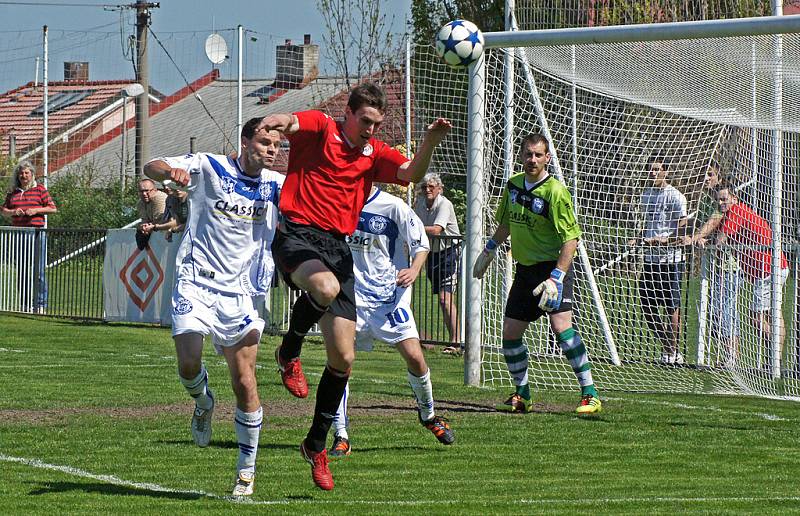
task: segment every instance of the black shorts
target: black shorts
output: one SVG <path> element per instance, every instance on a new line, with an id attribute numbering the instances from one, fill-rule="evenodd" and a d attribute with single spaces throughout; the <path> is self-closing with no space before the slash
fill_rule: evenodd
<path id="1" fill-rule="evenodd" d="M 562 301 L 559 308 L 550 312 L 546 312 L 539 307 L 540 295 L 534 295 L 533 290 L 542 282 L 548 279 L 557 262 L 542 262 L 529 266 L 522 265 L 517 262 L 514 279 L 509 294 L 504 315 L 509 318 L 522 321 L 532 322 L 538 320 L 542 315 L 572 311 L 574 285 L 575 279 L 574 268 L 570 267 L 565 276 L 563 283 Z"/>
<path id="2" fill-rule="evenodd" d="M 426 262 L 426 268 L 427 276 L 431 284 L 432 293 L 436 294 L 441 291 L 452 292 L 456 291 L 458 280 L 460 256 L 461 254 L 459 245 L 454 245 L 441 251 L 430 253 Z"/>
<path id="3" fill-rule="evenodd" d="M 639 290 L 640 300 L 643 306 L 663 306 L 672 310 L 681 307 L 681 284 L 684 267 L 684 263 L 655 263 L 645 262 L 639 284 Z"/>
<path id="4" fill-rule="evenodd" d="M 276 266 L 287 285 L 294 289 L 299 289 L 291 280 L 291 274 L 303 263 L 310 260 L 320 260 L 336 277 L 340 285 L 340 291 L 329 308 L 329 312 L 333 315 L 356 321 L 356 312 L 354 286 L 353 261 L 349 245 L 346 243 L 344 235 L 337 235 L 312 226 L 293 223 L 287 220 L 280 225 L 272 245 L 272 251 Z"/>

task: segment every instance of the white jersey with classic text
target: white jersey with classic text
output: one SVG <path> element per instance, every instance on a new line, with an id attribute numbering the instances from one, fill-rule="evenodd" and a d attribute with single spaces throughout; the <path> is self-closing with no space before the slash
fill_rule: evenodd
<path id="1" fill-rule="evenodd" d="M 262 169 L 258 177 L 247 176 L 236 160 L 223 155 L 197 153 L 178 157 L 158 158 L 173 168 L 183 168 L 190 173 L 189 196 L 189 214 L 176 259 L 176 281 L 188 280 L 221 292 L 253 296 L 265 294 L 270 286 L 274 269 L 271 248 L 279 218 L 278 203 L 284 176 L 272 170 Z"/>
<path id="2" fill-rule="evenodd" d="M 645 190 L 641 197 L 641 208 L 644 219 L 643 238 L 663 237 L 672 238 L 678 236 L 679 222 L 687 217 L 687 201 L 684 195 L 671 185 L 667 185 L 663 188 L 650 187 Z M 678 263 L 684 259 L 681 248 L 674 246 L 645 246 L 644 257 L 645 262 Z"/>
<path id="3" fill-rule="evenodd" d="M 410 263 L 408 253 L 413 257 L 420 251 L 429 251 L 430 245 L 422 222 L 412 209 L 399 199 L 387 193 L 378 190 L 368 198 L 360 214 L 356 231 L 346 238 L 353 256 L 354 268 L 356 302 L 357 306 L 377 306 L 396 302 L 403 293 L 411 290 L 398 288 L 396 282 L 398 270 L 408 268 Z"/>

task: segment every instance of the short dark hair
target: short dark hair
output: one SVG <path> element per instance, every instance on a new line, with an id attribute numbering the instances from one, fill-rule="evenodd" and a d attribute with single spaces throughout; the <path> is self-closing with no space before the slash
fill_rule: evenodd
<path id="1" fill-rule="evenodd" d="M 537 133 L 530 133 L 523 136 L 521 144 L 520 149 L 524 148 L 527 144 L 536 145 L 542 142 L 549 151 L 549 141 L 544 135 Z"/>
<path id="2" fill-rule="evenodd" d="M 648 161 L 648 168 L 651 168 L 654 163 L 661 163 L 664 171 L 668 171 L 670 166 L 670 160 L 666 156 L 659 154 L 652 154 Z"/>
<path id="3" fill-rule="evenodd" d="M 250 119 L 243 125 L 241 135 L 247 139 L 251 139 L 255 133 L 255 129 L 264 117 L 256 117 Z"/>
<path id="4" fill-rule="evenodd" d="M 738 199 L 738 195 L 732 185 L 731 182 L 726 179 L 721 179 L 718 185 L 716 186 L 715 191 L 718 197 L 719 192 L 723 190 L 728 190 L 730 194 Z"/>
<path id="5" fill-rule="evenodd" d="M 353 88 L 350 94 L 347 105 L 352 113 L 364 106 L 373 107 L 383 114 L 387 111 L 388 103 L 385 93 L 377 84 L 370 82 L 365 82 Z"/>

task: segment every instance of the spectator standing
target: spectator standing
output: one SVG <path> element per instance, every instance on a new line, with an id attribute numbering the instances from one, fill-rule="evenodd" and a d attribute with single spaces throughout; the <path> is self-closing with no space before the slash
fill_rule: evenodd
<path id="1" fill-rule="evenodd" d="M 455 304 L 453 293 L 457 291 L 461 250 L 460 244 L 454 243 L 453 237 L 461 236 L 452 202 L 443 195 L 444 185 L 438 173 L 427 173 L 420 184 L 420 190 L 414 210 L 424 224 L 425 230 L 431 241 L 431 251 L 426 264 L 426 272 L 433 293 L 437 295 L 451 344 L 442 351 L 447 354 L 460 354 L 460 343 L 458 310 Z"/>
<path id="2" fill-rule="evenodd" d="M 644 262 L 639 284 L 639 295 L 644 318 L 647 325 L 661 343 L 661 363 L 680 366 L 686 362 L 679 348 L 681 324 L 680 312 L 681 298 L 681 283 L 684 270 L 684 255 L 682 246 L 687 243 L 685 233 L 688 219 L 686 197 L 667 181 L 669 161 L 663 156 L 652 156 L 648 162 L 649 176 L 651 184 L 641 195 L 640 206 L 642 231 L 641 242 L 644 247 Z M 666 320 L 659 310 L 663 307 L 666 312 Z"/>
<path id="3" fill-rule="evenodd" d="M 137 245 L 140 250 L 145 248 L 153 231 L 157 231 L 156 225 L 162 223 L 166 206 L 167 194 L 156 189 L 155 184 L 151 179 L 146 178 L 139 181 L 138 190 L 140 198 L 137 207 L 141 221 L 136 234 Z"/>
<path id="4" fill-rule="evenodd" d="M 47 214 L 58 212 L 56 206 L 47 189 L 36 181 L 35 168 L 29 161 L 22 161 L 15 169 L 11 187 L 0 210 L 3 215 L 10 218 L 13 226 L 36 228 L 33 234 L 33 292 L 31 292 L 28 277 L 21 268 L 18 277 L 22 309 L 26 310 L 31 306 L 36 313 L 44 313 L 47 306 L 48 292 L 45 270 L 47 252 L 46 235 L 41 229 L 45 227 Z M 22 256 L 18 263 L 27 263 L 26 256 Z M 23 246 L 25 254 L 30 247 Z"/>
<path id="5" fill-rule="evenodd" d="M 772 316 L 771 311 L 772 278 L 773 272 L 771 250 L 773 235 L 769 222 L 739 200 L 737 195 L 729 186 L 722 184 L 718 191 L 720 210 L 723 216 L 716 241 L 720 245 L 731 244 L 739 247 L 736 251 L 743 274 L 753 285 L 753 297 L 751 307 L 751 319 L 760 336 L 771 335 Z M 789 267 L 787 257 L 781 251 L 781 262 L 778 274 L 779 301 L 782 295 L 782 289 L 789 275 Z M 785 326 L 780 308 L 774 316 L 778 318 L 779 355 L 782 350 L 785 337 Z"/>
<path id="6" fill-rule="evenodd" d="M 161 225 L 156 225 L 156 230 L 164 230 L 166 241 L 172 241 L 172 234 L 183 232 L 189 214 L 188 191 L 166 187 L 165 191 L 168 195 L 166 203 L 166 207 L 162 223 Z"/>
<path id="7" fill-rule="evenodd" d="M 703 252 L 701 264 L 701 278 L 707 281 L 710 301 L 708 313 L 709 328 L 711 337 L 721 344 L 723 353 L 721 364 L 724 368 L 735 364 L 738 348 L 740 322 L 736 302 L 740 284 L 739 262 L 728 247 L 714 247 L 711 252 Z M 706 245 L 715 235 L 723 219 L 717 198 L 717 190 L 721 180 L 720 168 L 716 162 L 712 162 L 707 170 L 698 212 L 695 222 L 695 231 L 692 237 L 692 244 L 704 249 Z"/>

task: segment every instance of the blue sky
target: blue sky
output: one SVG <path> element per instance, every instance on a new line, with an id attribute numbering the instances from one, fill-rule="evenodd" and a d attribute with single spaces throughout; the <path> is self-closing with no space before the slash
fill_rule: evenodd
<path id="1" fill-rule="evenodd" d="M 152 28 L 178 65 L 173 65 L 163 50 L 153 41 L 151 62 L 152 84 L 168 94 L 182 85 L 181 73 L 191 80 L 211 69 L 211 64 L 204 58 L 203 45 L 205 37 L 215 29 L 227 40 L 231 56 L 235 51 L 234 31 L 224 31 L 242 24 L 247 30 L 245 68 L 251 76 L 270 77 L 274 75 L 274 47 L 288 38 L 300 43 L 305 33 L 311 33 L 314 42 L 321 45 L 322 72 L 333 72 L 332 67 L 324 55 L 324 23 L 314 0 L 160 0 L 161 7 L 152 11 Z M 101 4 L 103 0 L 29 0 L 16 5 L 0 1 L 0 19 L 5 21 L 0 32 L 0 90 L 6 91 L 34 79 L 36 55 L 41 55 L 42 25 L 48 25 L 50 36 L 50 80 L 63 79 L 63 60 L 90 61 L 90 80 L 126 78 L 133 75 L 131 63 L 125 61 L 123 53 L 125 36 L 133 33 L 134 16 L 130 12 L 121 17 L 119 11 L 106 11 L 101 7 L 80 7 L 29 5 L 34 3 L 75 4 Z M 405 32 L 410 9 L 410 0 L 383 0 L 387 18 L 394 17 L 392 32 Z M 235 59 L 219 66 L 222 76 L 234 78 L 236 74 Z"/>

